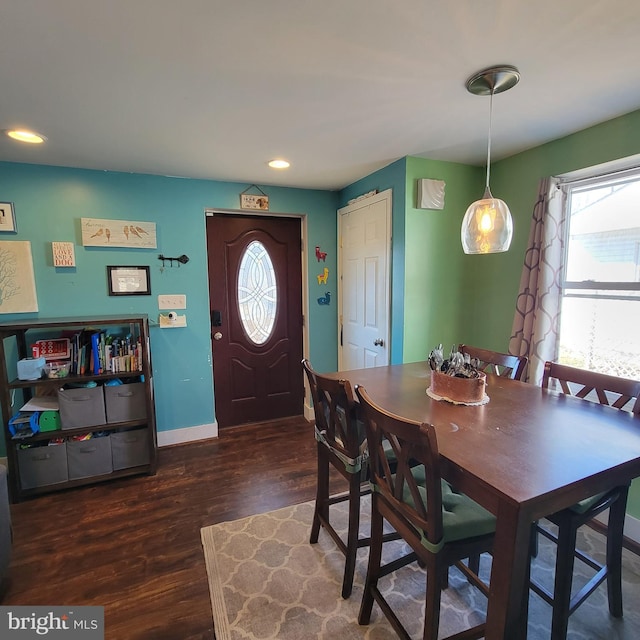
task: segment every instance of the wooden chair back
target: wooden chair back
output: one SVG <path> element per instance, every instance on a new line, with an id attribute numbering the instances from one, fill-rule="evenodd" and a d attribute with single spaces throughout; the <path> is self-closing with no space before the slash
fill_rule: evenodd
<path id="1" fill-rule="evenodd" d="M 438 447 L 435 430 L 432 425 L 416 422 L 393 415 L 374 403 L 363 386 L 355 386 L 364 420 L 369 451 L 369 466 L 370 480 L 377 495 L 386 505 L 385 516 L 403 539 L 419 544 L 421 538 L 417 531 L 423 531 L 429 544 L 436 546 L 441 542 L 443 534 L 442 507 L 442 494 Z M 393 451 L 394 464 L 390 466 L 388 448 L 385 444 L 385 439 Z M 426 480 L 419 489 L 416 479 L 422 477 Z"/>
<path id="2" fill-rule="evenodd" d="M 317 410 L 319 403 L 317 388 L 316 373 L 308 359 L 304 358 L 302 361 L 302 365 L 306 375 L 310 389 L 311 398 L 314 410 L 314 417 Z"/>
<path id="3" fill-rule="evenodd" d="M 618 377 L 548 361 L 545 364 L 542 382 L 542 387 L 548 389 L 556 389 L 565 394 L 592 401 L 619 409 L 626 410 L 636 414 L 640 414 L 640 381 Z"/>
<path id="4" fill-rule="evenodd" d="M 517 356 L 498 352 L 468 345 L 460 344 L 459 351 L 464 354 L 469 354 L 470 357 L 479 360 L 480 364 L 480 369 L 486 373 L 490 373 L 516 380 L 521 380 L 523 376 L 528 360 L 527 356 Z"/>
<path id="5" fill-rule="evenodd" d="M 336 379 L 325 376 L 314 371 L 309 362 L 305 359 L 303 365 L 309 381 L 314 407 L 314 412 L 316 424 L 316 436 L 346 464 L 358 465 L 361 458 L 361 449 L 365 439 L 364 429 L 358 419 L 357 410 L 357 405 L 351 384 L 348 380 Z"/>

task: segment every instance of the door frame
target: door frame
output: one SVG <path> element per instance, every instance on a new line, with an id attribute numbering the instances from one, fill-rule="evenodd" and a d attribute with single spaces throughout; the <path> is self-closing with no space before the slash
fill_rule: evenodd
<path id="1" fill-rule="evenodd" d="M 302 312 L 304 320 L 302 330 L 303 345 L 302 343 L 303 354 L 304 358 L 309 358 L 309 287 L 308 270 L 307 222 L 307 214 L 299 214 L 258 211 L 252 211 L 209 207 L 204 210 L 205 218 L 215 215 L 228 215 L 252 217 L 289 218 L 295 218 L 300 219 L 301 239 L 301 270 L 303 286 L 302 291 Z M 303 377 L 305 393 L 303 404 L 304 415 L 307 420 L 313 420 L 314 414 L 310 399 L 310 393 L 304 372 L 301 365 L 299 374 Z M 215 414 L 215 388 L 213 378 L 213 357 L 212 359 L 212 384 L 214 399 L 214 416 Z M 216 435 L 218 435 L 218 424 L 216 418 L 215 427 Z M 211 303 L 208 288 L 207 295 L 210 309 Z"/>

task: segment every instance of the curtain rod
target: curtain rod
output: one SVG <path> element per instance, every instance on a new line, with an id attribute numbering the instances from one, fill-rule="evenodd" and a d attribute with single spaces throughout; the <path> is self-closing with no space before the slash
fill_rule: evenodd
<path id="1" fill-rule="evenodd" d="M 601 181 L 603 178 L 622 179 L 627 176 L 638 174 L 640 171 L 640 165 L 636 165 L 636 166 L 589 175 L 584 177 L 568 178 L 563 178 L 561 175 L 556 177 L 559 186 L 570 185 L 574 186 L 594 182 Z"/>

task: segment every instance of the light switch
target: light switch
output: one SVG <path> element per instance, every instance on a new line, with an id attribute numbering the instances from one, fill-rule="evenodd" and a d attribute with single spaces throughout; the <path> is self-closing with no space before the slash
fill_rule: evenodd
<path id="1" fill-rule="evenodd" d="M 168 309 L 186 309 L 186 295 L 182 294 L 177 294 L 173 295 L 158 295 L 158 307 L 163 310 Z"/>

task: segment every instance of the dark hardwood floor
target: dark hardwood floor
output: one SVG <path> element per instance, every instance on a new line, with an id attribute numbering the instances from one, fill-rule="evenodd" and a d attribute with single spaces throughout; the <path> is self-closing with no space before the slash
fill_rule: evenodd
<path id="1" fill-rule="evenodd" d="M 160 449 L 157 475 L 127 478 L 89 487 L 59 492 L 11 505 L 14 540 L 9 586 L 2 605 L 97 605 L 105 607 L 106 640 L 188 640 L 215 637 L 200 532 L 202 527 L 314 499 L 315 487 L 315 444 L 312 425 L 301 418 L 274 423 L 223 429 L 217 439 Z"/>

